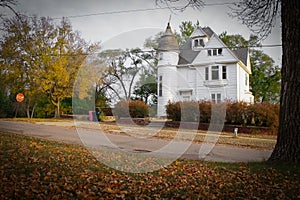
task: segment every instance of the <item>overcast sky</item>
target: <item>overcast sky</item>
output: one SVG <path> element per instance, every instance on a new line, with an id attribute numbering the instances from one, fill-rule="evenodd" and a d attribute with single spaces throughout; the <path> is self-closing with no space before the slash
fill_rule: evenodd
<path id="1" fill-rule="evenodd" d="M 195 24 L 198 19 L 201 26 L 209 26 L 218 34 L 226 31 L 230 34 L 242 34 L 247 40 L 251 32 L 247 27 L 240 22 L 228 16 L 230 10 L 227 5 L 214 5 L 206 6 L 201 10 L 195 10 L 191 8 L 187 8 L 184 12 L 173 12 L 168 9 L 160 9 L 144 11 L 133 11 L 131 10 L 150 9 L 160 8 L 155 4 L 155 0 L 64 0 L 19 0 L 17 9 L 28 15 L 47 16 L 54 18 L 69 17 L 74 29 L 80 31 L 82 36 L 88 41 L 97 42 L 101 42 L 104 46 L 123 47 L 129 47 L 141 46 L 146 38 L 159 32 L 165 29 L 171 14 L 171 26 L 173 30 L 179 31 L 179 24 L 183 21 L 191 21 Z M 273 30 L 272 34 L 262 43 L 266 44 L 281 44 L 280 20 L 277 25 Z M 272 57 L 277 64 L 281 63 L 281 47 L 275 47 L 273 48 L 264 48 L 263 50 Z M 218 4 L 231 3 L 238 0 L 209 0 L 207 4 Z M 130 10 L 133 12 L 115 12 L 122 11 L 129 11 Z M 184 4 L 185 0 L 180 2 Z"/>

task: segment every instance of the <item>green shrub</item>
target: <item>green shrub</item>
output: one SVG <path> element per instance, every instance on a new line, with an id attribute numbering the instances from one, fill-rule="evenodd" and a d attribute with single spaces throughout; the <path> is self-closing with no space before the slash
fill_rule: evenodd
<path id="1" fill-rule="evenodd" d="M 148 117 L 149 115 L 149 106 L 147 105 L 142 101 L 136 100 L 138 101 L 121 101 L 116 104 L 114 109 L 113 110 L 114 117 L 115 116 L 119 118 L 122 117 L 143 118 Z"/>

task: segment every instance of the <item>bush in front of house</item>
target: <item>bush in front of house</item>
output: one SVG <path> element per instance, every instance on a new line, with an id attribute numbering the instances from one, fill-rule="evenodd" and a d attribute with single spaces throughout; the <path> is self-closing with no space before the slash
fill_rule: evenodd
<path id="1" fill-rule="evenodd" d="M 263 127 L 267 127 L 273 130 L 278 129 L 279 119 L 279 105 L 267 102 L 251 104 L 248 104 L 244 102 L 232 102 L 228 101 L 226 104 L 226 114 L 225 123 L 231 125 L 256 126 Z M 167 117 L 173 121 L 195 121 L 195 119 L 201 123 L 208 123 L 211 121 L 212 103 L 209 101 L 201 101 L 197 102 L 192 101 L 188 102 L 169 102 L 166 106 Z M 200 115 L 200 121 L 199 118 L 199 113 Z"/>
<path id="2" fill-rule="evenodd" d="M 248 105 L 246 102 L 240 102 L 234 101 L 236 102 L 227 102 L 226 105 L 226 123 L 229 124 L 239 125 L 243 125 L 247 124 L 247 110 L 249 106 Z"/>
<path id="3" fill-rule="evenodd" d="M 180 102 L 170 102 L 170 100 L 166 106 L 166 108 L 167 118 L 172 120 L 173 121 L 181 121 L 181 111 Z"/>
<path id="4" fill-rule="evenodd" d="M 144 118 L 149 116 L 149 106 L 142 101 L 137 100 L 135 101 L 127 101 L 123 100 L 121 101 L 120 101 L 116 104 L 114 109 L 113 110 L 113 114 L 118 118 L 122 118 L 120 117 L 127 118 L 129 117 L 134 118 Z"/>
<path id="5" fill-rule="evenodd" d="M 169 101 L 166 107 L 167 118 L 172 120 L 173 121 L 191 121 L 189 122 L 199 121 L 199 116 L 201 122 L 208 122 L 210 121 L 211 113 L 211 103 L 207 101 L 201 101 L 199 102 L 193 101 L 173 102 Z"/>
<path id="6" fill-rule="evenodd" d="M 199 104 L 200 118 L 200 122 L 203 123 L 209 123 L 211 119 L 211 113 L 212 107 L 212 103 L 209 101 L 208 101 L 203 100 L 198 102 Z"/>
<path id="7" fill-rule="evenodd" d="M 248 106 L 247 110 L 248 120 L 247 118 L 248 123 L 246 124 L 251 124 L 257 126 L 269 127 L 272 129 L 277 129 L 279 124 L 279 105 L 277 104 L 273 104 L 268 102 L 264 102 L 262 103 L 258 103 L 252 104 Z"/>

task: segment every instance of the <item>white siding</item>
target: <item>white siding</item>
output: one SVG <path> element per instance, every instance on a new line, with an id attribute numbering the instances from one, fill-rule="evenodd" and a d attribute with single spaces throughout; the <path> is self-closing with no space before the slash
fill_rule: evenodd
<path id="1" fill-rule="evenodd" d="M 168 101 L 178 101 L 176 90 L 177 91 L 178 84 L 177 77 L 177 68 L 176 66 L 178 62 L 179 58 L 178 54 L 174 52 L 165 52 L 160 55 L 161 59 L 158 62 L 158 80 L 160 76 L 161 78 L 162 76 L 162 96 L 158 96 L 157 114 L 159 117 L 164 116 L 166 116 L 165 107 L 167 105 Z M 158 82 L 158 95 L 159 93 L 160 87 L 159 89 L 160 84 Z"/>
<path id="2" fill-rule="evenodd" d="M 238 61 L 230 52 L 227 48 L 223 48 L 224 47 L 222 43 L 215 37 L 212 37 L 205 47 L 198 55 L 193 62 L 193 64 L 198 64 L 202 63 L 205 64 L 223 62 L 238 62 Z M 208 56 L 208 50 L 211 49 L 215 49 L 222 48 L 222 54 L 223 55 L 212 56 Z"/>

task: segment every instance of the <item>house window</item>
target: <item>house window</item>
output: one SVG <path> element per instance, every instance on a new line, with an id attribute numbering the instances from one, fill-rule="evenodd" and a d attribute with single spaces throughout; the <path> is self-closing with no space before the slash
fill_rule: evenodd
<path id="1" fill-rule="evenodd" d="M 218 51 L 218 55 L 222 55 L 222 48 L 219 48 Z"/>
<path id="2" fill-rule="evenodd" d="M 219 66 L 212 66 L 211 73 L 211 80 L 219 80 Z"/>
<path id="3" fill-rule="evenodd" d="M 215 56 L 222 55 L 222 48 L 218 48 L 220 49 L 209 49 L 208 52 L 208 56 Z"/>
<path id="4" fill-rule="evenodd" d="M 217 103 L 221 103 L 221 94 L 219 92 L 217 95 Z"/>
<path id="5" fill-rule="evenodd" d="M 211 94 L 211 99 L 212 103 L 220 103 L 221 101 L 221 94 L 219 93 L 215 94 Z"/>
<path id="6" fill-rule="evenodd" d="M 181 97 L 182 95 L 182 100 L 185 101 L 190 101 L 191 99 L 192 94 L 192 90 L 188 91 L 180 91 L 179 93 Z"/>
<path id="7" fill-rule="evenodd" d="M 227 67 L 226 66 L 222 66 L 222 79 L 227 79 Z"/>
<path id="8" fill-rule="evenodd" d="M 204 43 L 203 39 L 198 40 L 200 41 L 200 46 L 204 47 L 205 46 Z"/>
<path id="9" fill-rule="evenodd" d="M 212 50 L 209 49 L 208 52 L 208 56 L 211 56 L 212 51 L 211 53 Z"/>
<path id="10" fill-rule="evenodd" d="M 183 101 L 190 101 L 190 96 L 183 96 L 182 100 L 183 98 Z"/>
<path id="11" fill-rule="evenodd" d="M 159 76 L 159 96 L 162 96 L 162 76 Z"/>
<path id="12" fill-rule="evenodd" d="M 217 49 L 213 49 L 213 56 L 216 56 L 217 54 Z"/>
<path id="13" fill-rule="evenodd" d="M 205 67 L 205 80 L 209 80 L 209 67 Z"/>
<path id="14" fill-rule="evenodd" d="M 200 46 L 204 47 L 205 45 L 204 44 L 204 40 L 202 39 L 195 39 L 194 42 L 194 47 L 199 47 Z"/>
<path id="15" fill-rule="evenodd" d="M 197 47 L 199 46 L 198 40 L 196 40 L 198 39 L 194 40 L 194 46 Z"/>
<path id="16" fill-rule="evenodd" d="M 245 74 L 245 85 L 248 86 L 248 74 Z"/>

